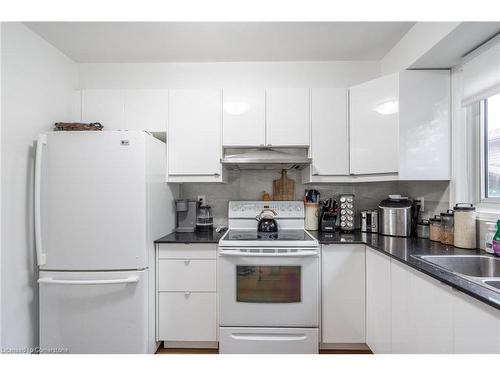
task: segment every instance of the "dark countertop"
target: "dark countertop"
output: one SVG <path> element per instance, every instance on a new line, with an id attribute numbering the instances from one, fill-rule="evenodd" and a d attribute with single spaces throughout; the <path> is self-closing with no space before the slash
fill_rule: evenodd
<path id="1" fill-rule="evenodd" d="M 393 237 L 356 231 L 351 234 L 339 234 L 338 232 L 331 234 L 326 234 L 310 231 L 311 235 L 318 239 L 321 244 L 365 244 L 371 248 L 399 261 L 444 283 L 500 310 L 500 292 L 490 289 L 486 287 L 470 281 L 456 274 L 434 266 L 413 257 L 412 255 L 492 255 L 480 250 L 471 250 L 461 249 L 428 240 L 429 239 L 411 238 Z"/>
<path id="2" fill-rule="evenodd" d="M 481 285 L 469 281 L 458 275 L 434 266 L 412 257 L 412 255 L 470 255 L 477 254 L 490 255 L 483 251 L 459 249 L 452 246 L 447 246 L 426 239 L 393 237 L 355 231 L 349 234 L 331 233 L 322 233 L 315 231 L 308 231 L 322 244 L 365 244 L 371 248 L 403 263 L 477 299 L 495 308 L 500 310 L 500 293 Z M 218 233 L 214 231 L 207 232 L 179 233 L 173 232 L 155 241 L 155 243 L 218 243 L 225 231 Z"/>
<path id="3" fill-rule="evenodd" d="M 218 233 L 214 230 L 205 232 L 199 231 L 188 233 L 181 233 L 173 232 L 155 241 L 155 243 L 218 243 L 221 237 L 224 235 L 225 231 Z"/>

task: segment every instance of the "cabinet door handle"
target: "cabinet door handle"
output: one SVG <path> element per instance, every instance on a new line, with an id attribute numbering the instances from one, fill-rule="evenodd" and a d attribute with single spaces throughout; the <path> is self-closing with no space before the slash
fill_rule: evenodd
<path id="1" fill-rule="evenodd" d="M 267 146 L 272 146 L 272 144 L 267 144 Z"/>
<path id="2" fill-rule="evenodd" d="M 185 298 L 189 298 L 191 294 L 191 292 L 184 292 L 184 294 Z"/>
<path id="3" fill-rule="evenodd" d="M 188 266 L 190 264 L 191 260 L 185 260 L 184 262 L 185 266 Z"/>
<path id="4" fill-rule="evenodd" d="M 219 177 L 220 175 L 220 174 L 216 172 L 217 173 L 212 174 L 216 177 Z"/>

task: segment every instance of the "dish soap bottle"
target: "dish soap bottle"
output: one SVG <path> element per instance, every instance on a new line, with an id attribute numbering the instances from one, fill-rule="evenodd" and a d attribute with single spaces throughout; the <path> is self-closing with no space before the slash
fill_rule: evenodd
<path id="1" fill-rule="evenodd" d="M 500 257 L 500 220 L 497 220 L 497 230 L 493 239 L 492 244 L 493 250 L 495 255 Z"/>

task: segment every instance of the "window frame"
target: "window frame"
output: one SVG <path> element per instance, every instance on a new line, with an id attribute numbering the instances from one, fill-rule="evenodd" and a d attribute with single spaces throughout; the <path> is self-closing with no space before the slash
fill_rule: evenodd
<path id="1" fill-rule="evenodd" d="M 479 111 L 478 122 L 479 133 L 478 136 L 478 159 L 479 163 L 478 167 L 476 191 L 477 191 L 477 203 L 500 208 L 500 197 L 487 197 L 488 169 L 488 154 L 487 156 L 488 144 L 487 132 L 488 126 L 488 98 L 487 98 L 480 101 L 478 111 Z"/>

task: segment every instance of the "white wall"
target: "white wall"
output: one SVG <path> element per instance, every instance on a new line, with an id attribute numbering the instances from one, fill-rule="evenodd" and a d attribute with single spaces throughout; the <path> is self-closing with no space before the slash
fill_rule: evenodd
<path id="1" fill-rule="evenodd" d="M 381 62 L 381 70 L 384 75 L 397 72 L 408 68 L 421 57 L 456 28 L 461 22 L 417 22 L 384 57 Z"/>
<path id="2" fill-rule="evenodd" d="M 216 63 L 94 63 L 80 64 L 80 73 L 81 89 L 145 89 L 168 88 L 250 87 L 346 87 L 380 76 L 380 61 L 331 61 L 329 62 L 238 62 Z"/>
<path id="3" fill-rule="evenodd" d="M 74 91 L 78 86 L 78 65 L 20 23 L 2 23 L 2 44 L 1 100 L 2 112 L 1 159 L 1 201 L 2 205 L 1 218 L 1 342 L 3 348 L 28 348 L 38 345 L 38 304 L 36 279 L 37 275 L 34 243 L 32 201 L 33 167 L 35 149 L 34 143 L 39 133 L 51 130 L 55 121 L 72 121 Z"/>

